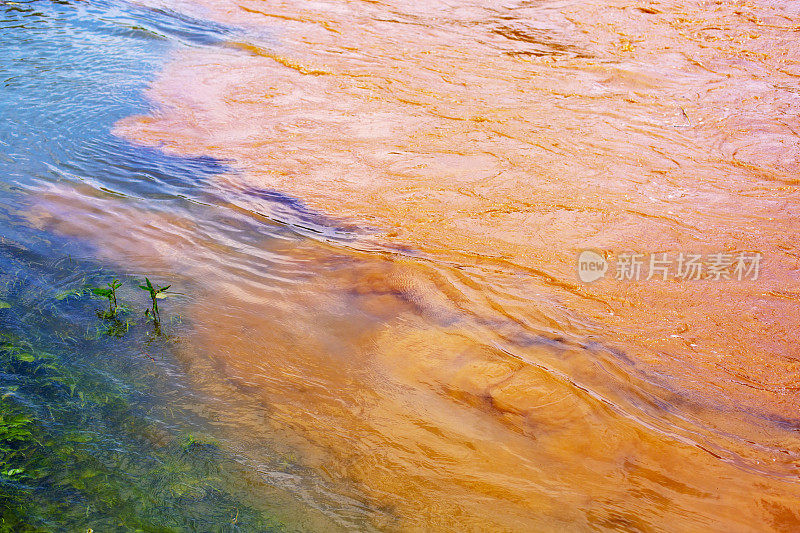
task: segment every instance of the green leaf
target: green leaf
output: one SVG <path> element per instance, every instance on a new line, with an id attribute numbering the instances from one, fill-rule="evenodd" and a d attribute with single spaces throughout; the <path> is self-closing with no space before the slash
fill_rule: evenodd
<path id="1" fill-rule="evenodd" d="M 36 359 L 34 355 L 26 352 L 24 352 L 20 353 L 14 354 L 14 357 L 18 360 L 24 362 L 32 362 Z"/>
<path id="2" fill-rule="evenodd" d="M 67 289 L 55 295 L 55 299 L 61 301 L 65 299 L 71 297 L 75 297 L 77 298 L 83 295 L 83 289 Z"/>
<path id="3" fill-rule="evenodd" d="M 7 302 L 0 300 L 0 309 L 10 308 L 11 306 L 11 304 Z"/>

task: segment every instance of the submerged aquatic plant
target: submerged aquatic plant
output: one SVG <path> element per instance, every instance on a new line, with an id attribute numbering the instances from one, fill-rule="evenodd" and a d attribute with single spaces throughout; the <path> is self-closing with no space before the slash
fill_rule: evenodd
<path id="1" fill-rule="evenodd" d="M 108 324 L 104 331 L 106 335 L 114 337 L 121 337 L 129 331 L 130 325 L 129 321 L 122 321 L 116 318 L 109 324 Z"/>
<path id="2" fill-rule="evenodd" d="M 249 472 L 210 438 L 197 438 L 189 434 L 172 434 L 138 412 L 126 387 L 103 380 L 103 374 L 65 364 L 58 355 L 44 352 L 32 344 L 4 331 L 0 324 L 0 532 L 79 531 L 280 531 L 281 527 L 256 500 L 245 495 Z M 150 442 L 157 434 L 161 442 L 156 447 Z"/>
<path id="3" fill-rule="evenodd" d="M 263 483 L 259 474 L 204 434 L 202 420 L 181 416 L 195 401 L 171 395 L 183 378 L 169 370 L 171 366 L 135 364 L 141 352 L 153 342 L 159 356 L 171 361 L 171 343 L 162 338 L 157 340 L 135 328 L 123 339 L 81 336 L 92 329 L 115 328 L 128 310 L 118 283 L 104 284 L 115 276 L 106 274 L 96 294 L 84 278 L 76 278 L 75 266 L 45 261 L 25 248 L 8 250 L 0 238 L 0 533 L 113 531 L 186 532 L 280 531 L 282 525 L 271 516 L 270 488 Z M 104 314 L 115 312 L 117 318 L 97 320 L 96 307 Z M 93 263 L 85 268 L 94 276 L 98 269 Z M 131 325 L 145 321 L 138 312 Z M 117 276 L 126 284 L 127 277 Z"/>
<path id="4" fill-rule="evenodd" d="M 127 319 L 121 319 L 121 316 L 130 311 L 131 307 L 123 302 L 119 302 L 117 298 L 117 290 L 123 285 L 118 278 L 104 285 L 95 287 L 84 285 L 83 287 L 66 289 L 55 295 L 55 299 L 59 301 L 70 299 L 80 299 L 85 293 L 108 300 L 108 310 L 96 310 L 97 315 L 106 322 L 96 330 L 98 335 L 103 334 L 115 337 L 123 337 L 137 321 L 132 322 Z M 161 287 L 152 283 L 149 278 L 145 277 L 145 284 L 137 286 L 148 293 L 151 299 L 151 307 L 145 310 L 145 316 L 153 321 L 157 333 L 160 333 L 161 320 L 158 300 L 181 293 L 169 291 L 171 284 Z M 0 309 L 11 306 L 0 299 Z"/>
<path id="5" fill-rule="evenodd" d="M 152 318 L 156 327 L 160 326 L 160 316 L 158 306 L 158 299 L 162 299 L 178 293 L 167 292 L 171 285 L 167 285 L 162 288 L 152 284 L 149 278 L 145 277 L 146 285 L 139 285 L 139 288 L 148 292 L 151 298 L 151 309 L 146 310 L 145 313 L 148 317 Z"/>
<path id="6" fill-rule="evenodd" d="M 87 291 L 94 295 L 107 299 L 109 303 L 109 309 L 106 311 L 97 311 L 98 316 L 102 319 L 112 321 L 105 326 L 104 334 L 115 337 L 122 337 L 129 330 L 130 324 L 127 320 L 123 322 L 119 318 L 121 311 L 125 309 L 125 305 L 118 305 L 116 290 L 123 285 L 117 278 L 111 282 L 107 283 L 105 287 L 89 287 L 79 291 L 78 290 L 66 291 L 56 296 L 57 299 L 62 299 L 72 295 L 80 295 L 83 291 Z"/>
<path id="7" fill-rule="evenodd" d="M 117 303 L 116 291 L 122 284 L 117 278 L 111 282 L 105 287 L 97 287 L 91 288 L 92 293 L 98 296 L 108 299 L 109 303 L 109 311 L 102 313 L 101 317 L 108 319 L 116 318 L 119 307 Z"/>

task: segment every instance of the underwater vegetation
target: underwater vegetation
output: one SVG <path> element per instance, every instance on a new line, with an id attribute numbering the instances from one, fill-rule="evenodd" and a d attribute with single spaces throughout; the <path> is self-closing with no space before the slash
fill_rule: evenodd
<path id="1" fill-rule="evenodd" d="M 148 386 L 147 376 L 113 375 L 99 363 L 110 351 L 118 358 L 131 356 L 132 348 L 146 343 L 149 337 L 128 317 L 133 307 L 119 301 L 120 279 L 98 286 L 88 286 L 82 281 L 54 295 L 50 280 L 32 282 L 34 266 L 0 256 L 0 347 L 0 531 L 151 531 L 156 532 L 211 531 L 279 531 L 284 527 L 259 506 L 246 487 L 249 471 L 210 437 L 167 426 L 147 414 L 142 399 Z M 76 335 L 84 328 L 90 332 L 92 298 L 82 298 L 85 294 L 108 301 L 108 308 L 95 314 L 107 324 L 104 335 Z M 153 301 L 147 315 L 158 326 L 160 322 L 156 299 L 168 290 L 145 280 Z M 115 327 L 122 327 L 133 334 L 122 339 Z"/>
<path id="2" fill-rule="evenodd" d="M 147 291 L 151 299 L 151 308 L 146 310 L 145 311 L 145 315 L 152 319 L 154 323 L 157 332 L 160 332 L 160 317 L 158 305 L 158 299 L 166 298 L 166 297 L 177 294 L 173 292 L 167 292 L 171 285 L 160 287 L 152 284 L 149 278 L 145 277 L 146 285 L 139 285 L 140 289 Z"/>
<path id="3" fill-rule="evenodd" d="M 115 279 L 107 284 L 107 288 L 97 287 L 91 289 L 94 294 L 108 299 L 109 303 L 109 310 L 106 312 L 99 315 L 103 318 L 116 318 L 118 307 L 116 295 L 116 290 L 122 285 L 119 280 Z"/>
<path id="4" fill-rule="evenodd" d="M 59 293 L 54 297 L 59 301 L 69 298 L 79 298 L 87 294 L 108 300 L 109 310 L 97 310 L 96 313 L 99 318 L 106 321 L 105 335 L 120 337 L 127 333 L 133 323 L 130 318 L 122 319 L 133 310 L 130 305 L 117 303 L 117 290 L 123 286 L 118 278 L 101 286 L 92 286 L 88 285 L 77 289 L 68 289 Z M 145 277 L 145 284 L 137 287 L 147 292 L 151 299 L 151 306 L 143 312 L 148 321 L 153 321 L 154 330 L 157 335 L 161 335 L 161 318 L 157 300 L 182 294 L 168 290 L 172 285 L 160 287 L 152 283 L 149 278 Z M 4 303 L 7 307 L 11 306 L 5 302 L 0 301 L 0 310 Z"/>

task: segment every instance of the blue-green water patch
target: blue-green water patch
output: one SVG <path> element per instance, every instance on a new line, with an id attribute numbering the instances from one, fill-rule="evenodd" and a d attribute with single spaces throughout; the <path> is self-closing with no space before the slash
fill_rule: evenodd
<path id="1" fill-rule="evenodd" d="M 190 419 L 180 429 L 160 421 L 154 406 L 166 390 L 181 386 L 175 366 L 170 363 L 169 338 L 153 335 L 150 323 L 139 321 L 123 338 L 105 335 L 95 312 L 103 303 L 89 297 L 54 292 L 54 288 L 72 284 L 76 273 L 104 280 L 106 273 L 68 259 L 54 264 L 18 243 L 0 245 L 0 298 L 4 304 L 0 312 L 0 530 L 19 531 L 97 530 L 190 531 L 262 531 L 282 529 L 260 505 L 247 471 L 219 446 L 193 433 Z"/>

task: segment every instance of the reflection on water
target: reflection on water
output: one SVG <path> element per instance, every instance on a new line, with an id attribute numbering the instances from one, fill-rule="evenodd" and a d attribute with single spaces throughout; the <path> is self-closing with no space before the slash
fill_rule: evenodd
<path id="1" fill-rule="evenodd" d="M 715 5 L 699 9 L 686 5 L 633 8 L 593 3 L 513 3 L 502 6 L 347 3 L 282 4 L 197 2 L 181 9 L 256 31 L 248 44 L 176 49 L 147 94 L 158 108 L 148 115 L 123 119 L 115 130 L 122 136 L 180 154 L 211 155 L 233 162 L 237 181 L 290 193 L 318 210 L 381 229 L 374 240 L 380 248 L 411 247 L 438 264 L 463 266 L 459 272 L 481 287 L 469 300 L 472 308 L 504 313 L 530 328 L 545 326 L 554 333 L 613 338 L 625 351 L 644 352 L 660 375 L 674 375 L 682 387 L 717 402 L 743 405 L 788 418 L 795 409 L 792 339 L 800 324 L 792 311 L 798 295 L 796 243 L 792 229 L 797 215 L 796 48 L 786 36 L 792 31 L 793 6 Z M 574 261 L 584 247 L 615 251 L 668 252 L 755 250 L 765 253 L 765 275 L 757 284 L 605 283 L 583 286 L 575 280 Z M 258 28 L 270 28 L 274 43 L 260 39 Z M 699 373 L 708 379 L 694 386 L 690 377 Z M 773 366 L 751 363 L 769 359 Z"/>
<path id="2" fill-rule="evenodd" d="M 204 398 L 189 405 L 262 481 L 295 496 L 284 500 L 303 530 L 357 529 L 447 531 L 793 529 L 800 527 L 796 427 L 797 244 L 792 230 L 797 208 L 797 50 L 792 41 L 798 5 L 760 3 L 631 5 L 593 2 L 428 3 L 378 2 L 196 2 L 88 3 L 77 20 L 107 21 L 91 37 L 146 49 L 136 65 L 160 71 L 146 92 L 154 106 L 145 114 L 125 103 L 135 99 L 134 81 L 116 88 L 109 78 L 142 80 L 140 70 L 125 73 L 104 54 L 80 52 L 90 59 L 69 70 L 54 53 L 35 63 L 31 44 L 13 48 L 26 62 L 16 78 L 48 112 L 9 110 L 11 121 L 51 121 L 63 137 L 37 138 L 43 149 L 15 137 L 19 125 L 6 126 L 10 177 L 29 201 L 15 212 L 29 227 L 90 246 L 92 256 L 115 268 L 180 279 L 187 297 L 181 305 L 191 327 L 177 347 L 187 383 Z M 583 248 L 661 252 L 759 250 L 766 256 L 760 279 L 746 282 L 578 282 L 574 257 Z M 38 63 L 67 77 L 68 97 L 61 100 L 29 77 Z M 117 103 L 101 105 L 79 86 L 94 81 Z M 88 128 L 76 116 L 102 109 Z M 169 44 L 168 61 L 156 68 L 156 56 Z"/>

